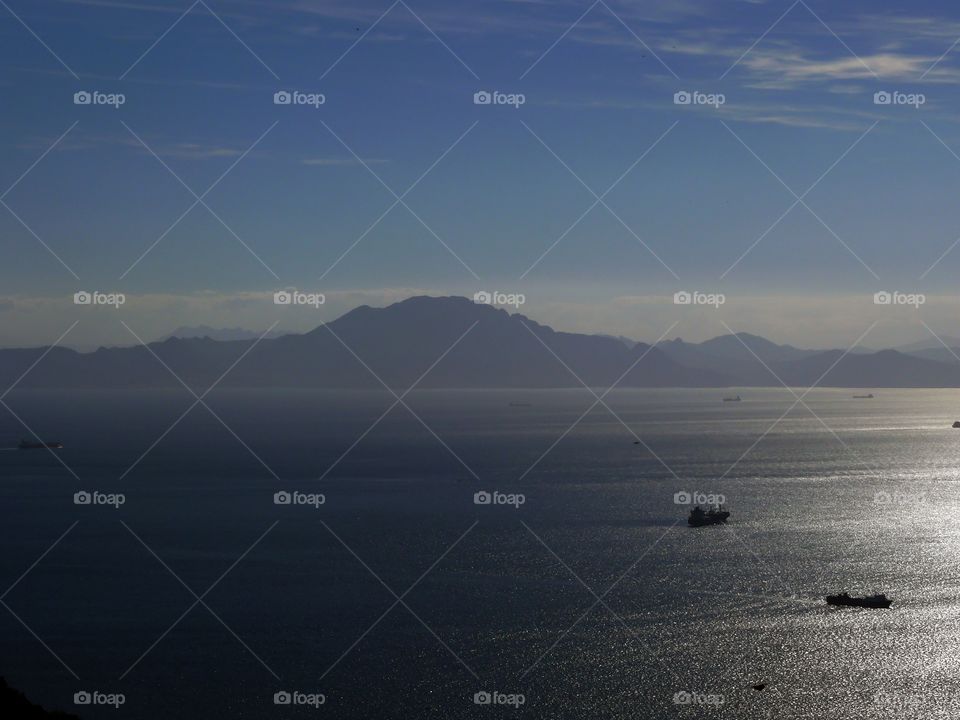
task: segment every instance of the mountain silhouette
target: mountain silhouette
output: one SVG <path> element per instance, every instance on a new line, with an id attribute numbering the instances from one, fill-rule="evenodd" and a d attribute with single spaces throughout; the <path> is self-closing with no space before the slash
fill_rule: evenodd
<path id="1" fill-rule="evenodd" d="M 660 343 L 655 348 L 640 342 L 631 347 L 618 338 L 555 331 L 528 318 L 460 297 L 416 297 L 382 308 L 363 306 L 309 332 L 255 340 L 247 339 L 220 341 L 208 337 L 170 338 L 144 346 L 99 349 L 85 354 L 61 347 L 0 350 L 0 385 L 24 388 L 178 388 L 181 381 L 200 391 L 219 381 L 220 387 L 382 388 L 382 383 L 399 392 L 415 384 L 422 388 L 545 388 L 596 387 L 689 387 L 780 386 L 780 380 L 792 386 L 808 386 L 825 374 L 819 385 L 853 387 L 960 387 L 960 363 L 950 364 L 893 351 L 844 355 L 842 351 L 803 350 L 748 334 L 726 335 L 701 343 L 687 343 L 679 339 Z"/>
<path id="2" fill-rule="evenodd" d="M 4 678 L 0 677 L 0 709 L 3 717 L 13 720 L 79 720 L 78 716 L 60 711 L 48 711 L 41 706 L 33 703 L 22 693 L 10 687 Z"/>
<path id="3" fill-rule="evenodd" d="M 278 331 L 270 331 L 266 333 L 248 330 L 241 328 L 215 328 L 204 325 L 197 326 L 181 326 L 162 338 L 161 341 L 173 338 L 183 339 L 208 337 L 214 340 L 222 341 L 243 340 L 253 340 L 262 336 L 269 337 L 277 337 L 285 333 Z"/>

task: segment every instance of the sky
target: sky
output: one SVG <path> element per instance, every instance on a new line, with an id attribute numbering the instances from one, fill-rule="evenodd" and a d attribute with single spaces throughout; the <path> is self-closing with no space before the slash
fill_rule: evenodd
<path id="1" fill-rule="evenodd" d="M 85 348 L 153 340 L 184 324 L 305 331 L 360 304 L 380 306 L 417 294 L 472 296 L 482 290 L 524 295 L 520 312 L 559 329 L 620 335 L 651 342 L 665 335 L 697 341 L 736 330 L 806 347 L 893 346 L 933 335 L 959 335 L 955 276 L 960 268 L 960 94 L 960 8 L 949 2 L 782 0 L 402 0 L 176 0 L 2 0 L 0 9 L 0 347 L 62 344 Z M 288 288 L 325 297 L 323 305 L 276 305 L 273 295 Z M 76 305 L 80 291 L 123 295 L 123 305 Z M 723 304 L 677 305 L 673 296 L 680 291 L 722 296 Z M 920 296 L 924 302 L 876 304 L 877 291 Z M 301 103 L 275 104 L 277 92 L 297 93 Z M 496 93 L 502 103 L 476 104 L 481 92 Z M 74 102 L 84 91 L 97 97 L 90 105 Z"/>

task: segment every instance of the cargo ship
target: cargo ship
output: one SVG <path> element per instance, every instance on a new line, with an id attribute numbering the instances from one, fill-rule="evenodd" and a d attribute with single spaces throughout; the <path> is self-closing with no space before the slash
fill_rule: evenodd
<path id="1" fill-rule="evenodd" d="M 43 449 L 63 449 L 63 443 L 56 441 L 49 442 L 37 441 L 21 440 L 17 448 L 20 450 Z"/>
<path id="2" fill-rule="evenodd" d="M 688 525 L 692 527 L 699 527 L 709 525 L 725 523 L 730 516 L 730 512 L 723 509 L 722 504 L 704 511 L 699 505 L 691 509 L 688 519 Z"/>
<path id="3" fill-rule="evenodd" d="M 891 607 L 892 601 L 883 593 L 865 597 L 851 597 L 847 592 L 836 595 L 830 595 L 826 596 L 826 601 L 828 605 L 843 606 L 848 606 L 879 609 L 880 608 L 885 609 Z"/>

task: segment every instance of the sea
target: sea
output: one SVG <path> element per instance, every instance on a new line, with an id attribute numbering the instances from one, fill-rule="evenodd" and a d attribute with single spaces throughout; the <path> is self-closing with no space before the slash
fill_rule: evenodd
<path id="1" fill-rule="evenodd" d="M 198 399 L 188 391 L 12 391 L 0 407 L 0 613 L 0 675 L 34 702 L 89 718 L 784 718 L 960 718 L 960 428 L 960 390 L 739 389 L 727 390 L 518 390 L 375 392 L 216 389 Z M 843 590 L 858 595 L 884 592 L 894 601 L 890 610 L 829 607 L 823 597 Z M 688 528 L 686 516 L 695 503 L 723 502 L 732 515 L 726 525 Z M 58 451 L 13 449 L 21 438 L 63 442 Z"/>

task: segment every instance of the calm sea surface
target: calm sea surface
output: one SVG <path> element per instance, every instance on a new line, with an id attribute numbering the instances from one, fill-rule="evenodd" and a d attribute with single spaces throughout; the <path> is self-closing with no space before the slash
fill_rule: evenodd
<path id="1" fill-rule="evenodd" d="M 4 399 L 20 419 L 0 408 L 0 446 L 13 446 L 30 432 L 67 445 L 61 452 L 0 450 L 0 594 L 9 610 L 0 605 L 0 675 L 37 702 L 92 718 L 394 718 L 928 718 L 960 716 L 960 429 L 960 391 L 875 390 L 873 400 L 854 400 L 862 391 L 814 390 L 799 403 L 788 390 L 743 389 L 741 403 L 722 403 L 723 390 L 613 391 L 599 405 L 588 391 L 411 392 L 399 406 L 388 393 L 213 391 L 200 406 L 184 392 L 14 392 Z M 728 527 L 687 528 L 684 493 L 723 494 L 732 513 Z M 889 612 L 826 607 L 822 596 L 842 590 L 857 594 L 884 591 L 896 601 Z M 73 706 L 78 691 L 124 694 L 123 707 Z M 74 504 L 80 491 L 124 495 L 122 506 Z M 275 492 L 323 493 L 324 504 L 274 504 Z M 322 707 L 273 704 L 281 691 L 324 697 Z M 481 490 L 497 496 L 523 504 L 474 504 Z M 489 706 L 473 702 L 476 692 L 494 696 Z"/>

